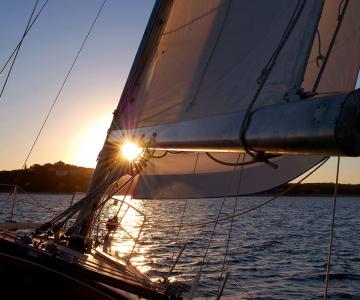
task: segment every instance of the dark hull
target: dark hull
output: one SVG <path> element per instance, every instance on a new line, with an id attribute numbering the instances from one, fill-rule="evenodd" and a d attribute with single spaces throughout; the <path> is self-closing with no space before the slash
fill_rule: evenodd
<path id="1" fill-rule="evenodd" d="M 27 298 L 44 299 L 100 299 L 113 299 L 115 298 L 103 291 L 101 291 L 85 282 L 76 278 L 55 270 L 32 262 L 28 260 L 22 259 L 2 253 L 0 253 L 1 285 L 2 295 L 9 295 L 9 299 L 23 299 Z M 118 295 L 115 299 L 129 299 Z"/>
<path id="2" fill-rule="evenodd" d="M 134 294 L 149 299 L 170 299 L 165 290 L 157 289 L 150 285 L 139 281 L 135 281 L 119 274 L 109 268 L 97 269 L 91 264 L 81 264 L 30 246 L 25 246 L 9 239 L 0 238 L 0 279 L 1 299 L 77 299 L 95 299 L 100 300 L 115 299 L 124 300 L 135 299 Z"/>

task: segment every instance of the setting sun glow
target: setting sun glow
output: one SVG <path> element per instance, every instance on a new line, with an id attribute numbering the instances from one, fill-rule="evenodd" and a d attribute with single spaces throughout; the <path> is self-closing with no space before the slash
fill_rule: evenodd
<path id="1" fill-rule="evenodd" d="M 86 167 L 95 167 L 97 157 L 103 145 L 106 135 L 106 133 L 111 121 L 111 115 L 107 116 L 102 116 L 95 120 L 90 124 L 86 124 L 86 127 L 76 136 L 76 140 L 74 141 L 76 145 L 77 151 L 76 151 L 73 159 L 75 164 Z"/>
<path id="2" fill-rule="evenodd" d="M 134 143 L 132 142 L 125 142 L 121 147 L 121 152 L 122 156 L 128 160 L 129 162 L 134 160 L 138 158 L 141 154 L 143 150 L 143 149 Z"/>

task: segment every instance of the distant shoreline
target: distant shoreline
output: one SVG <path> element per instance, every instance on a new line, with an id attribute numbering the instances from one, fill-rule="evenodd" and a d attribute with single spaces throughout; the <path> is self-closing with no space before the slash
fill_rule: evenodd
<path id="1" fill-rule="evenodd" d="M 72 194 L 76 192 L 83 193 L 87 191 L 89 182 L 93 173 L 94 169 L 82 167 L 66 164 L 61 161 L 53 164 L 47 164 L 41 165 L 37 164 L 33 165 L 29 168 L 19 170 L 5 171 L 0 171 L 0 192 L 12 192 L 12 187 L 1 186 L 1 184 L 14 185 L 21 187 L 17 192 L 22 193 L 22 189 L 27 193 L 50 194 Z M 295 183 L 289 183 L 282 186 L 252 196 L 274 196 L 279 194 L 290 187 L 290 191 L 283 195 L 286 197 L 332 197 L 334 192 L 334 183 L 304 183 L 294 187 Z M 338 197 L 353 197 L 360 196 L 360 184 L 339 184 L 338 189 Z"/>
<path id="2" fill-rule="evenodd" d="M 19 186 L 21 189 L 17 192 L 21 193 L 22 189 L 28 193 L 40 193 L 63 194 L 71 194 L 77 192 L 87 192 L 89 182 L 94 170 L 91 168 L 87 168 L 66 164 L 61 161 L 53 164 L 47 164 L 41 165 L 37 164 L 33 165 L 29 168 L 19 170 L 5 171 L 0 171 L 0 192 L 12 190 L 12 187 L 1 186 L 1 184 L 14 185 Z"/>
<path id="3" fill-rule="evenodd" d="M 263 193 L 259 193 L 259 195 L 276 195 L 280 193 L 289 188 L 291 189 L 284 196 L 291 196 L 314 197 L 331 197 L 334 195 L 335 183 L 306 183 L 297 185 L 293 183 L 289 183 L 284 185 Z M 360 184 L 338 184 L 338 191 L 337 195 L 342 197 L 351 196 L 360 196 Z"/>

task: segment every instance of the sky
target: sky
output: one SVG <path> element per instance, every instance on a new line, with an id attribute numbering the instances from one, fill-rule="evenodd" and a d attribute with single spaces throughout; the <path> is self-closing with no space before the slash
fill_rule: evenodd
<path id="1" fill-rule="evenodd" d="M 67 163 L 94 168 L 97 155 L 101 148 L 111 121 L 112 113 L 116 107 L 155 0 L 108 0 L 68 80 L 29 160 L 26 165 L 52 163 L 60 160 Z M 23 164 L 34 139 L 89 28 L 103 0 L 49 0 L 45 9 L 25 39 L 4 93 L 0 101 L 0 170 L 20 169 Z M 0 68 L 2 66 L 20 39 L 24 30 L 34 4 L 36 0 L 0 0 Z M 343 158 L 341 162 L 340 181 L 344 183 L 360 183 L 358 172 L 360 164 L 360 158 Z M 336 159 L 331 159 L 310 181 L 330 182 L 335 180 Z M 0 87 L 6 77 L 0 74 Z M 46 0 L 38 0 L 40 5 Z"/>
<path id="2" fill-rule="evenodd" d="M 154 0 L 108 0 L 55 106 L 43 132 L 29 160 L 28 164 L 62 161 L 73 164 L 93 167 L 111 121 L 113 111 L 116 107 L 154 3 Z M 50 0 L 37 21 L 25 39 L 4 94 L 0 101 L 0 170 L 21 168 L 31 145 L 89 28 L 103 0 Z M 1 67 L 20 39 L 32 10 L 35 0 L 0 0 L 0 65 Z M 0 86 L 4 82 L 5 76 L 0 75 Z M 39 0 L 39 7 L 45 0 Z"/>

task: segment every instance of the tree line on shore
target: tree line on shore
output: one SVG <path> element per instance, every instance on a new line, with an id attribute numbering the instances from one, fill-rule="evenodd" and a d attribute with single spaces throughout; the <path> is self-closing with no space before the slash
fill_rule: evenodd
<path id="1" fill-rule="evenodd" d="M 269 195 L 276 195 L 283 192 L 288 189 L 284 195 L 285 196 L 330 196 L 334 194 L 335 184 L 333 183 L 305 183 L 297 185 L 293 183 L 289 183 L 282 186 L 278 187 L 266 192 L 260 194 Z M 360 184 L 339 184 L 337 194 L 343 196 L 360 196 Z"/>
<path id="2" fill-rule="evenodd" d="M 42 165 L 37 164 L 33 165 L 29 168 L 19 170 L 5 171 L 0 171 L 0 192 L 1 191 L 11 190 L 11 187 L 1 186 L 1 184 L 10 185 L 17 185 L 27 192 L 48 193 L 63 193 L 86 192 L 93 170 L 92 168 L 85 168 L 71 165 L 60 161 L 51 165 L 50 163 Z"/>

